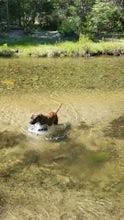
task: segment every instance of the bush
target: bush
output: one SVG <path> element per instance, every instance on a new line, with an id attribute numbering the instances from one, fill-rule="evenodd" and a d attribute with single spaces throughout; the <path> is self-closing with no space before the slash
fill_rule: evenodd
<path id="1" fill-rule="evenodd" d="M 72 5 L 70 5 L 67 10 L 67 12 L 62 15 L 61 24 L 59 27 L 59 31 L 67 35 L 74 34 L 79 35 L 80 31 L 80 26 L 81 22 L 80 21 L 80 17 L 78 12 L 77 7 L 76 7 Z"/>
<path id="2" fill-rule="evenodd" d="M 92 37 L 97 35 L 101 33 L 101 32 L 105 32 L 110 33 L 120 31 L 120 33 L 123 29 L 123 15 L 122 8 L 120 7 L 115 6 L 112 1 L 98 0 L 96 0 L 96 2 L 93 7 L 91 12 L 87 17 L 87 21 L 85 25 L 86 25 L 85 31 L 87 31 L 90 35 Z"/>
<path id="3" fill-rule="evenodd" d="M 0 52 L 0 56 L 7 57 L 11 57 L 15 54 L 15 50 L 14 50 L 10 48 L 9 48 L 7 44 L 5 44 L 1 47 Z"/>

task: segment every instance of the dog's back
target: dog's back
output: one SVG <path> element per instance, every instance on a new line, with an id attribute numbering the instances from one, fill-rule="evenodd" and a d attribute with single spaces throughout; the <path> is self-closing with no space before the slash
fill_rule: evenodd
<path id="1" fill-rule="evenodd" d="M 56 113 L 57 112 L 48 112 L 50 113 L 43 115 L 45 116 L 47 121 L 47 125 L 50 126 L 53 124 L 57 125 L 58 123 L 58 117 Z"/>

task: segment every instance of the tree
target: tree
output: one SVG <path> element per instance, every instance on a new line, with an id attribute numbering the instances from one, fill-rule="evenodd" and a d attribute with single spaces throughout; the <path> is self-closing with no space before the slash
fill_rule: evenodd
<path id="1" fill-rule="evenodd" d="M 91 33 L 92 35 L 95 33 L 99 33 L 103 31 L 110 32 L 120 31 L 124 30 L 124 0 L 29 0 L 0 0 L 0 20 L 1 24 L 4 23 L 9 24 L 15 24 L 24 28 L 25 30 L 30 31 L 35 27 L 36 21 L 38 26 L 42 29 L 59 30 L 64 33 L 68 34 L 72 34 L 74 33 L 79 35 L 80 32 L 87 33 Z"/>
<path id="2" fill-rule="evenodd" d="M 3 28 L 5 28 L 6 27 L 8 31 L 9 29 L 9 22 L 10 24 L 9 15 L 9 5 L 8 0 L 0 0 L 0 23 L 2 24 L 3 22 Z"/>
<path id="3" fill-rule="evenodd" d="M 63 12 L 63 17 L 61 21 L 61 23 L 59 29 L 62 32 L 68 34 L 73 34 L 71 33 L 79 34 L 80 32 L 80 19 L 77 8 L 73 5 L 71 5 L 66 9 L 66 13 L 64 14 Z"/>
<path id="4" fill-rule="evenodd" d="M 71 0 L 65 1 L 65 4 L 61 4 L 64 3 L 64 0 L 62 0 L 60 5 L 59 6 L 59 10 L 58 8 L 59 13 L 59 17 L 61 22 L 60 23 L 59 28 L 62 32 L 70 34 L 74 33 L 79 34 L 81 31 L 82 27 L 81 27 L 83 22 L 86 20 L 86 15 L 91 11 L 94 0 Z"/>
<path id="5" fill-rule="evenodd" d="M 96 0 L 96 1 L 93 7 L 91 12 L 87 17 L 86 30 L 88 33 L 95 34 L 99 34 L 102 32 L 112 33 L 113 32 L 122 31 L 123 29 L 123 12 L 122 7 L 119 7 L 115 6 L 113 2 L 108 0 Z"/>

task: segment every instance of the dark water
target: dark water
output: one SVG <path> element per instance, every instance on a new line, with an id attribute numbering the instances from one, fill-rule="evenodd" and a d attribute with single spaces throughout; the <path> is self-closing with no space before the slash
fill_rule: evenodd
<path id="1" fill-rule="evenodd" d="M 1 180 L 0 181 L 1 188 L 0 199 L 0 204 L 3 216 L 7 216 L 6 219 L 16 219 L 20 215 L 20 219 L 29 219 L 30 215 L 34 217 L 34 207 L 26 203 L 26 199 L 32 201 L 43 216 L 37 213 L 36 219 L 72 219 L 74 215 L 76 219 L 82 219 L 84 215 L 86 219 L 91 219 L 92 215 L 96 216 L 92 219 L 102 219 L 103 213 L 108 220 L 113 215 L 106 211 L 106 202 L 103 202 L 104 209 L 99 213 L 97 205 L 93 199 L 89 200 L 89 194 L 92 198 L 109 199 L 121 202 L 115 207 L 123 207 L 122 202 L 124 199 L 124 192 L 123 188 L 124 180 L 124 147 L 123 149 L 124 126 L 124 57 L 113 58 L 107 57 L 98 57 L 100 58 L 80 59 L 20 59 L 0 59 L 0 74 L 1 78 L 0 83 L 0 173 Z M 55 110 L 61 102 L 62 106 L 58 114 L 60 126 L 52 128 L 50 134 L 38 136 L 28 133 L 29 120 L 32 112 L 40 112 L 45 113 Z M 60 200 L 61 196 L 66 192 L 71 193 L 73 189 L 72 200 L 67 198 L 62 207 L 70 211 L 71 215 L 61 214 L 61 218 L 56 210 L 60 210 L 56 203 L 56 199 Z M 88 209 L 74 194 L 80 191 L 79 196 L 85 195 L 86 202 L 91 208 L 91 214 L 86 214 Z M 47 202 L 44 204 L 42 200 L 40 204 L 47 212 L 47 213 L 39 208 L 37 200 L 39 194 L 44 195 Z M 16 204 L 17 201 L 21 207 L 26 206 L 31 213 L 21 215 L 22 211 Z M 73 199 L 80 204 L 79 212 L 72 210 Z M 119 214 L 114 213 L 118 220 L 123 213 L 123 209 L 119 208 Z M 51 211 L 45 207 L 50 205 L 50 200 L 54 211 L 54 218 Z M 55 199 L 50 197 L 50 192 L 56 190 Z M 58 135 L 65 138 L 56 141 L 55 137 Z M 69 125 L 68 129 L 60 129 L 64 125 Z M 36 188 L 36 196 L 33 197 L 34 193 L 34 188 Z M 113 201 L 111 207 L 114 211 L 114 205 Z M 16 206 L 16 214 L 14 214 L 14 206 Z M 68 208 L 66 202 L 69 202 L 70 206 Z M 79 217 L 80 211 L 83 214 Z M 14 188 L 16 193 L 12 192 Z"/>

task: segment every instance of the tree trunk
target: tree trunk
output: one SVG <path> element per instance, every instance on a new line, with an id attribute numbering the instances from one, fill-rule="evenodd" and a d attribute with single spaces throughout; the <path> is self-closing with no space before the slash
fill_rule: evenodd
<path id="1" fill-rule="evenodd" d="M 9 5 L 8 1 L 10 0 L 6 0 L 6 10 L 7 22 L 7 30 L 9 31 L 10 26 L 9 15 Z"/>

